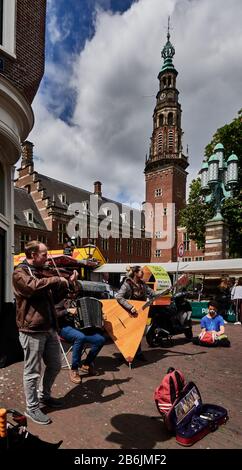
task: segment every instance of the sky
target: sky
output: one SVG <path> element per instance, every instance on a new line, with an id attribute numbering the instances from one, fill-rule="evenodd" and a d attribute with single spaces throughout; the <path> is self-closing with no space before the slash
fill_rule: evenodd
<path id="1" fill-rule="evenodd" d="M 144 164 L 152 133 L 152 119 L 159 83 L 157 77 L 162 66 L 161 51 L 166 41 L 168 16 L 171 17 L 171 41 L 176 51 L 173 62 L 178 73 L 177 84 L 182 111 L 183 146 L 184 150 L 189 146 L 189 168 L 188 185 L 200 169 L 205 148 L 218 128 L 232 121 L 241 107 L 242 85 L 242 59 L 241 0 L 139 0 L 60 0 L 47 0 L 46 39 L 46 55 L 45 74 L 33 104 L 35 119 L 34 129 L 27 138 L 34 143 L 35 169 L 44 174 L 93 192 L 93 181 L 102 181 L 102 190 L 105 197 L 129 204 L 141 203 L 145 199 Z"/>

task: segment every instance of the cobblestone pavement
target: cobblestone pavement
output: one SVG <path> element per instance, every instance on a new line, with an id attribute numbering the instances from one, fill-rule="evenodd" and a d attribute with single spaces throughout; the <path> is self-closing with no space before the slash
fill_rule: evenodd
<path id="1" fill-rule="evenodd" d="M 180 369 L 188 380 L 194 381 L 200 390 L 203 401 L 224 406 L 229 411 L 229 421 L 215 432 L 208 435 L 191 447 L 197 449 L 242 449 L 242 327 L 229 324 L 226 329 L 232 344 L 231 348 L 204 348 L 185 342 L 183 335 L 174 338 L 173 344 L 163 348 L 149 348 L 143 337 L 143 349 L 148 361 L 144 363 L 137 363 L 131 371 L 120 359 L 120 354 L 113 343 L 106 344 L 97 359 L 96 364 L 99 375 L 94 377 L 83 377 L 81 385 L 75 385 L 69 381 L 68 371 L 63 369 L 60 373 L 53 388 L 53 396 L 65 398 L 62 410 L 46 410 L 53 421 L 49 426 L 40 426 L 28 420 L 28 430 L 51 443 L 63 439 L 62 449 L 174 449 L 181 448 L 176 442 L 174 437 L 166 431 L 160 419 L 153 400 L 154 388 L 158 386 L 168 367 L 172 366 Z M 25 404 L 22 383 L 23 363 L 21 362 L 0 370 L 0 407 L 15 408 L 20 411 L 25 411 Z M 200 329 L 196 324 L 193 331 L 196 335 Z"/>

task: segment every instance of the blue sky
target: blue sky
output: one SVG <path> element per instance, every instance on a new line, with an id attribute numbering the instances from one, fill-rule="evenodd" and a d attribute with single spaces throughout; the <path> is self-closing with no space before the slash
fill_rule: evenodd
<path id="1" fill-rule="evenodd" d="M 95 23 L 98 10 L 108 11 L 114 13 L 122 13 L 128 10 L 133 3 L 138 0 L 68 0 L 68 9 L 66 0 L 47 0 L 47 24 L 46 47 L 46 60 L 55 64 L 62 63 L 66 60 L 66 64 L 71 63 L 69 59 L 76 55 L 80 54 L 87 40 L 91 40 L 95 33 Z M 54 87 L 52 79 L 45 74 L 42 84 L 42 90 L 47 93 L 50 91 L 52 99 L 48 102 L 48 109 L 52 112 L 60 117 L 65 121 L 69 122 L 72 115 L 75 104 L 76 93 L 74 89 L 65 85 L 64 87 Z M 55 36 L 47 33 L 53 26 L 53 20 L 56 29 Z M 59 112 L 59 103 L 62 102 L 63 109 Z"/>
<path id="2" fill-rule="evenodd" d="M 242 62 L 239 55 L 242 49 L 241 0 L 200 0 L 47 0 L 46 47 L 46 62 L 44 79 L 34 101 L 35 126 L 28 138 L 35 144 L 36 170 L 87 190 L 92 191 L 94 181 L 99 180 L 103 183 L 103 195 L 130 203 L 144 201 L 145 190 L 143 169 L 152 133 L 152 118 L 158 86 L 157 76 L 162 66 L 161 51 L 166 41 L 168 15 L 171 15 L 171 39 L 176 51 L 173 61 L 178 72 L 177 83 L 182 110 L 183 148 L 189 147 L 190 162 L 188 182 L 195 177 L 202 163 L 204 149 L 216 130 L 233 119 L 241 107 L 242 85 Z"/>

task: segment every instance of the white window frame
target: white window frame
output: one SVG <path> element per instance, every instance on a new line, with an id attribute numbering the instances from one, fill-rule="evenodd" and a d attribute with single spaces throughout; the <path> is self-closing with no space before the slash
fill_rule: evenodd
<path id="1" fill-rule="evenodd" d="M 60 193 L 58 196 L 62 204 L 66 204 L 67 202 L 66 194 L 64 193 Z"/>
<path id="2" fill-rule="evenodd" d="M 16 58 L 16 0 L 3 0 L 3 31 L 2 44 L 0 44 L 0 51 L 3 51 L 12 57 Z"/>
<path id="3" fill-rule="evenodd" d="M 24 211 L 24 214 L 26 218 L 27 222 L 34 222 L 34 214 L 32 209 L 27 209 L 29 210 Z"/>
<path id="4" fill-rule="evenodd" d="M 162 188 L 159 188 L 155 189 L 155 197 L 161 197 L 162 195 Z"/>

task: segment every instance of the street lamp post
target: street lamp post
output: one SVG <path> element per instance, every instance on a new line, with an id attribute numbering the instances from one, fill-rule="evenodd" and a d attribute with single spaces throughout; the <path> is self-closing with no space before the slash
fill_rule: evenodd
<path id="1" fill-rule="evenodd" d="M 85 245 L 84 244 L 83 248 L 85 252 L 87 259 L 93 258 L 93 255 L 95 251 L 96 247 L 94 244 L 89 243 Z"/>
<path id="2" fill-rule="evenodd" d="M 213 217 L 206 225 L 205 259 L 220 259 L 228 256 L 228 228 L 223 219 L 221 212 L 222 205 L 225 199 L 233 197 L 238 186 L 238 157 L 233 153 L 225 160 L 224 147 L 220 142 L 214 147 L 214 152 L 207 161 L 204 161 L 200 171 L 201 177 L 201 187 L 205 203 L 212 203 L 215 209 L 215 213 Z"/>

